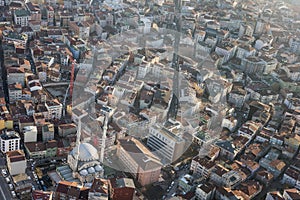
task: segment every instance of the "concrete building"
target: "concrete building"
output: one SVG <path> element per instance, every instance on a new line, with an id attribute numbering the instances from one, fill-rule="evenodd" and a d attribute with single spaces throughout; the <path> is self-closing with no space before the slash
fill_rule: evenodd
<path id="1" fill-rule="evenodd" d="M 99 178 L 95 178 L 89 192 L 89 196 L 88 199 L 91 200 L 108 200 L 109 196 L 109 182 L 108 180 Z"/>
<path id="2" fill-rule="evenodd" d="M 7 162 L 7 166 L 9 171 L 12 176 L 20 174 L 24 174 L 27 167 L 27 164 L 24 152 L 21 150 L 17 150 L 13 151 L 7 152 L 6 157 Z"/>
<path id="3" fill-rule="evenodd" d="M 109 180 L 110 199 L 113 200 L 120 200 L 118 199 L 127 200 L 132 200 L 134 195 L 135 190 L 135 186 L 133 180 L 128 178 L 114 178 Z"/>
<path id="4" fill-rule="evenodd" d="M 54 124 L 48 123 L 50 124 L 46 124 L 42 126 L 42 136 L 43 142 L 48 142 L 46 141 L 53 140 L 54 138 Z"/>
<path id="5" fill-rule="evenodd" d="M 4 153 L 8 152 L 9 151 L 19 150 L 20 148 L 20 137 L 18 133 L 14 131 L 12 131 L 2 130 L 2 132 L 0 138 L 1 151 Z"/>
<path id="6" fill-rule="evenodd" d="M 144 186 L 158 181 L 162 165 L 158 157 L 157 157 L 144 146 L 141 142 L 136 139 L 132 137 L 126 137 L 128 138 L 120 139 L 118 141 L 117 154 L 122 163 L 127 171 L 131 173 L 137 180 L 142 186 Z"/>
<path id="7" fill-rule="evenodd" d="M 24 142 L 24 143 L 29 142 L 36 142 L 37 140 L 37 127 L 35 126 L 27 126 L 23 128 Z"/>
<path id="8" fill-rule="evenodd" d="M 147 141 L 147 146 L 152 150 L 154 150 L 156 155 L 160 158 L 162 159 L 162 163 L 170 163 L 176 160 L 183 154 L 184 150 L 185 141 L 182 137 L 182 130 L 178 129 L 178 127 L 173 127 L 168 129 L 162 126 L 158 125 L 153 125 L 155 126 L 151 126 L 149 132 L 150 132 L 149 137 Z"/>
<path id="9" fill-rule="evenodd" d="M 211 161 L 207 158 L 206 157 L 202 158 L 198 156 L 194 157 L 191 164 L 190 170 L 193 171 L 193 174 L 196 175 L 208 178 L 215 165 L 215 163 Z"/>
<path id="10" fill-rule="evenodd" d="M 23 99 L 22 98 L 22 85 L 19 83 L 14 83 L 16 84 L 12 84 L 8 85 L 9 101 L 10 103 L 14 103 L 15 101 Z"/>
<path id="11" fill-rule="evenodd" d="M 62 104 L 57 100 L 50 100 L 45 102 L 45 105 L 48 111 L 48 118 L 52 119 L 53 118 L 60 119 L 62 115 Z"/>
<path id="12" fill-rule="evenodd" d="M 55 190 L 53 197 L 54 200 L 71 199 L 88 199 L 89 189 L 89 188 L 84 187 L 79 184 L 75 182 L 74 182 L 63 181 L 59 182 Z"/>
<path id="13" fill-rule="evenodd" d="M 209 183 L 203 183 L 205 184 L 201 184 L 197 186 L 196 191 L 196 198 L 200 200 L 212 200 L 214 196 L 215 192 L 215 186 Z"/>
<path id="14" fill-rule="evenodd" d="M 14 13 L 14 21 L 16 25 L 19 25 L 23 27 L 26 26 L 28 26 L 28 22 L 30 17 L 30 12 L 27 10 L 23 9 L 21 10 L 15 10 Z"/>

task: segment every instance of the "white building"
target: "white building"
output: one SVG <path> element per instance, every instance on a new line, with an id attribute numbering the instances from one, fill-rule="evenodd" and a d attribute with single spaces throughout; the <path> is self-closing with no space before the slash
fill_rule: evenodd
<path id="1" fill-rule="evenodd" d="M 201 184 L 197 186 L 195 196 L 196 194 L 197 199 L 202 200 L 212 200 L 214 196 L 215 190 L 215 186 L 212 186 L 214 185 L 207 183 L 203 183 L 205 184 Z"/>
<path id="2" fill-rule="evenodd" d="M 151 147 L 149 148 L 156 151 L 154 152 L 162 159 L 162 163 L 168 162 L 172 162 L 179 158 L 182 154 L 184 152 L 184 148 L 185 142 L 181 135 L 181 131 L 178 127 L 168 128 L 168 129 L 160 125 L 155 125 L 150 127 L 150 133 L 149 137 L 147 141 L 147 146 Z"/>
<path id="3" fill-rule="evenodd" d="M 45 105 L 48 111 L 48 116 L 49 118 L 53 118 L 60 119 L 62 114 L 62 104 L 57 100 L 50 100 L 45 102 Z"/>
<path id="4" fill-rule="evenodd" d="M 29 142 L 36 142 L 37 140 L 37 127 L 35 126 L 25 126 L 23 129 L 24 139 L 24 143 Z"/>
<path id="5" fill-rule="evenodd" d="M 24 152 L 21 150 L 17 150 L 13 151 L 7 152 L 6 156 L 7 164 L 8 169 L 11 175 L 14 176 L 12 175 L 24 174 L 27 167 L 27 164 Z"/>
<path id="6" fill-rule="evenodd" d="M 1 151 L 4 153 L 8 152 L 9 151 L 19 150 L 20 148 L 20 137 L 18 133 L 14 131 L 10 131 L 4 130 L 1 135 L 0 138 Z"/>
<path id="7" fill-rule="evenodd" d="M 16 25 L 21 25 L 22 27 L 24 26 L 28 26 L 28 22 L 30 17 L 30 12 L 24 9 L 20 10 L 15 10 L 14 13 L 14 21 Z"/>
<path id="8" fill-rule="evenodd" d="M 202 158 L 198 156 L 194 158 L 193 158 L 190 169 L 193 173 L 195 175 L 208 178 L 210 174 L 213 169 L 214 169 L 215 163 L 207 159 L 206 157 Z"/>

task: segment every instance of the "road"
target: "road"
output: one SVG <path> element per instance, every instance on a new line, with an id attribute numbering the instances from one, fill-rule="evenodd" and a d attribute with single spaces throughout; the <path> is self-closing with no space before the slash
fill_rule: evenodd
<path id="1" fill-rule="evenodd" d="M 0 199 L 3 200 L 10 200 L 12 199 L 9 188 L 8 189 L 8 185 L 5 180 L 5 179 L 1 174 L 0 179 Z"/>
<path id="2" fill-rule="evenodd" d="M 174 193 L 177 193 L 178 189 L 177 191 L 178 187 L 179 179 L 189 172 L 189 169 L 190 165 L 187 165 L 189 166 L 184 168 L 184 169 L 177 171 L 178 176 L 179 177 L 175 179 L 174 182 L 173 186 L 170 188 L 169 192 L 165 195 L 165 199 L 169 199 Z"/>

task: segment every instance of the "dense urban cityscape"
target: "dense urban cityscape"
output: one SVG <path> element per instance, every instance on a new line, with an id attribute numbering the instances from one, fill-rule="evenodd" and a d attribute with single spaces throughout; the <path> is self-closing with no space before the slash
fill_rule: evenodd
<path id="1" fill-rule="evenodd" d="M 22 199 L 45 200 L 61 200 L 65 199 L 92 200 L 240 200 L 300 200 L 300 85 L 300 0 L 42 0 L 0 0 L 0 151 L 0 200 Z"/>

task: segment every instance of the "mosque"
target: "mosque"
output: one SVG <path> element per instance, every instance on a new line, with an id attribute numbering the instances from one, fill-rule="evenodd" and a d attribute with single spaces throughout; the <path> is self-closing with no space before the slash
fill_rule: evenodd
<path id="1" fill-rule="evenodd" d="M 57 168 L 56 170 L 59 175 L 63 180 L 79 182 L 83 184 L 91 184 L 95 178 L 102 178 L 104 174 L 104 170 L 101 164 L 101 161 L 99 157 L 99 153 L 97 149 L 92 145 L 88 143 L 82 142 L 80 141 L 81 135 L 81 120 L 79 120 L 77 132 L 77 137 L 76 144 L 72 151 L 68 154 L 67 162 L 68 164 Z"/>
<path id="2" fill-rule="evenodd" d="M 74 178 L 78 178 L 82 183 L 91 183 L 94 179 L 95 178 L 99 178 L 103 177 L 103 175 L 104 171 L 99 159 L 99 155 L 97 150 L 95 147 L 88 143 L 78 143 L 70 153 L 68 156 L 68 161 L 67 159 L 70 169 L 71 167 L 73 179 Z"/>

